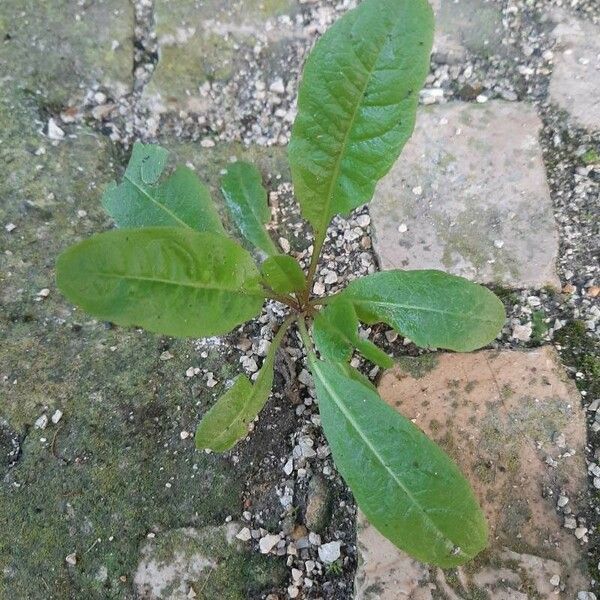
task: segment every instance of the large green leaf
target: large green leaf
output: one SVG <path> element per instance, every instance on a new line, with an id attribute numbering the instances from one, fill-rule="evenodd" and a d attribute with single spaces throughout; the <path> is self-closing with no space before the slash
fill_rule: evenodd
<path id="1" fill-rule="evenodd" d="M 297 261 L 293 257 L 286 255 L 278 255 L 267 258 L 261 265 L 261 272 L 265 282 L 275 292 L 283 294 L 293 292 L 302 292 L 306 287 L 306 279 L 305 275 Z"/>
<path id="2" fill-rule="evenodd" d="M 204 416 L 196 431 L 195 441 L 197 448 L 223 452 L 232 448 L 237 442 L 248 434 L 249 426 L 267 402 L 273 384 L 275 355 L 288 327 L 287 323 L 284 323 L 273 340 L 254 385 L 245 375 L 239 376 L 231 387 Z"/>
<path id="3" fill-rule="evenodd" d="M 102 199 L 103 206 L 115 221 L 119 227 L 128 228 L 159 226 L 176 226 L 217 233 L 225 233 L 207 187 L 202 183 L 191 169 L 180 166 L 164 181 L 158 182 L 165 168 L 168 152 L 159 146 L 136 143 L 121 184 L 112 183 L 106 190 Z"/>
<path id="4" fill-rule="evenodd" d="M 57 284 L 66 297 L 92 315 L 125 326 L 140 326 L 157 333 L 185 337 L 197 337 L 223 334 L 259 313 L 264 299 L 257 283 L 258 273 L 251 257 L 246 251 L 229 239 L 212 233 L 202 233 L 182 228 L 158 227 L 132 230 L 114 230 L 94 236 L 70 248 L 61 254 L 57 263 Z"/>
<path id="5" fill-rule="evenodd" d="M 421 346 L 438 347 L 462 352 L 471 351 L 489 343 L 499 334 L 505 319 L 504 308 L 499 299 L 487 289 L 463 278 L 432 270 L 410 271 L 393 270 L 373 274 L 351 282 L 341 295 L 353 303 L 360 321 L 370 324 L 381 322 L 386 323 Z"/>
<path id="6" fill-rule="evenodd" d="M 295 191 L 305 217 L 319 233 L 323 234 L 334 214 L 347 212 L 371 199 L 377 181 L 388 172 L 413 130 L 419 93 L 429 68 L 429 58 L 433 37 L 433 15 L 427 0 L 363 0 L 358 7 L 339 19 L 317 42 L 306 63 L 299 91 L 298 110 L 289 147 L 289 158 Z"/>
<path id="7" fill-rule="evenodd" d="M 419 560 L 445 567 L 452 567 L 468 561 L 486 547 L 488 526 L 468 483 L 452 460 L 417 427 L 389 406 L 371 389 L 348 377 L 336 365 L 318 360 L 313 356 L 310 365 L 315 381 L 323 429 L 330 445 L 336 466 L 355 496 L 358 505 L 370 521 L 380 532 L 397 546 Z"/>
<path id="8" fill-rule="evenodd" d="M 260 172 L 251 164 L 244 162 L 236 162 L 229 166 L 226 173 L 221 182 L 221 189 L 233 219 L 243 236 L 255 246 L 270 255 L 278 254 L 278 250 L 269 236 L 264 226 L 271 218 L 270 211 L 267 200 L 267 193 L 262 184 L 262 178 Z"/>
<path id="9" fill-rule="evenodd" d="M 334 300 L 316 316 L 313 326 L 314 341 L 321 356 L 333 362 L 345 362 L 349 360 L 355 348 L 359 350 L 366 358 L 383 368 L 390 368 L 393 364 L 393 360 L 383 351 L 370 341 L 359 336 L 358 331 L 359 322 L 353 305 L 350 301 L 343 298 Z"/>

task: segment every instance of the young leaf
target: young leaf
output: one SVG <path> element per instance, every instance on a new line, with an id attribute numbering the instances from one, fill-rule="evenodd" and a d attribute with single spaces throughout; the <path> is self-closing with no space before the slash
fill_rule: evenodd
<path id="1" fill-rule="evenodd" d="M 486 547 L 488 526 L 468 483 L 452 460 L 417 427 L 390 407 L 371 389 L 348 377 L 333 364 L 317 360 L 313 355 L 310 365 L 315 381 L 323 429 L 330 445 L 336 466 L 355 496 L 358 505 L 373 525 L 387 538 L 416 559 L 446 568 L 466 563 Z"/>
<path id="2" fill-rule="evenodd" d="M 383 368 L 389 368 L 393 365 L 393 361 L 388 355 L 367 339 L 361 338 L 358 333 L 359 322 L 353 305 L 350 301 L 340 297 L 327 305 L 315 318 L 313 326 L 313 333 L 315 344 L 321 356 L 329 361 L 343 363 L 349 360 L 356 347 L 364 357 Z"/>
<path id="3" fill-rule="evenodd" d="M 277 255 L 268 258 L 261 264 L 261 273 L 266 283 L 273 291 L 283 294 L 303 291 L 306 287 L 306 280 L 305 275 L 297 261 L 289 255 Z"/>
<path id="4" fill-rule="evenodd" d="M 289 147 L 289 159 L 295 191 L 305 217 L 317 232 L 323 234 L 335 213 L 346 213 L 371 199 L 377 181 L 389 171 L 413 131 L 419 92 L 429 68 L 429 58 L 433 37 L 433 14 L 427 0 L 363 0 L 358 7 L 339 19 L 318 41 L 306 62 L 298 97 L 298 111 Z"/>
<path id="5" fill-rule="evenodd" d="M 489 343 L 498 335 L 506 317 L 502 303 L 492 292 L 463 278 L 432 270 L 410 271 L 393 270 L 373 274 L 351 282 L 341 295 L 353 303 L 360 320 L 368 324 L 382 322 L 386 323 L 421 347 L 437 347 L 462 352 L 472 351 Z"/>
<path id="6" fill-rule="evenodd" d="M 237 442 L 248 434 L 248 426 L 261 411 L 268 399 L 273 382 L 274 372 L 274 361 L 277 350 L 288 328 L 289 322 L 284 322 L 272 342 L 257 378 L 253 385 L 245 375 L 239 376 L 231 387 L 206 414 L 198 426 L 196 432 L 195 441 L 197 449 L 210 449 L 216 452 L 223 452 L 232 448 Z"/>
<path id="7" fill-rule="evenodd" d="M 233 219 L 243 236 L 255 246 L 269 255 L 277 254 L 278 250 L 269 236 L 264 226 L 271 218 L 270 211 L 267 200 L 267 193 L 262 184 L 262 178 L 260 172 L 251 164 L 244 162 L 236 162 L 229 166 L 226 174 L 221 181 L 221 189 Z"/>
<path id="8" fill-rule="evenodd" d="M 202 183 L 191 169 L 180 166 L 164 182 L 158 183 L 165 167 L 168 152 L 159 146 L 136 143 L 121 184 L 112 183 L 106 190 L 102 199 L 103 206 L 119 227 L 128 228 L 136 228 L 156 226 L 177 226 L 202 231 L 224 234 L 223 228 L 207 187 Z"/>
<path id="9" fill-rule="evenodd" d="M 181 228 L 156 227 L 133 230 L 114 230 L 94 236 L 68 249 L 60 255 L 57 264 L 57 283 L 65 296 L 91 314 L 123 326 L 141 326 L 152 332 L 181 337 L 197 337 L 225 334 L 237 325 L 255 316 L 260 312 L 264 298 L 257 283 L 258 273 L 251 256 L 237 244 L 225 237 L 210 233 L 203 233 Z"/>

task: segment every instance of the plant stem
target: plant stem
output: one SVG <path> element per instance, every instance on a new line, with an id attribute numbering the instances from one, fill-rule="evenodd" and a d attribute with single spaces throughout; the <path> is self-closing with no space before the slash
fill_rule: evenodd
<path id="1" fill-rule="evenodd" d="M 309 335 L 304 318 L 300 318 L 298 321 L 299 332 L 302 340 L 305 346 L 310 359 L 312 360 L 316 359 L 314 347 Z"/>
<path id="2" fill-rule="evenodd" d="M 289 314 L 286 318 L 282 323 L 277 332 L 274 336 L 271 343 L 280 344 L 285 334 L 289 328 L 298 318 L 298 314 Z"/>
<path id="3" fill-rule="evenodd" d="M 308 302 L 313 285 L 314 279 L 320 256 L 326 235 L 326 231 L 322 234 L 318 233 L 315 238 L 313 245 L 313 250 L 307 276 L 307 287 L 304 301 Z"/>

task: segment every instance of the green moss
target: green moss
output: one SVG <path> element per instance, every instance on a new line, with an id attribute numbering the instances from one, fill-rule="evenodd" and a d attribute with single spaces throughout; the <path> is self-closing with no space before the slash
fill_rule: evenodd
<path id="1" fill-rule="evenodd" d="M 126 0 L 106 0 L 100 3 L 95 2 L 73 6 L 71 0 L 57 0 L 41 3 L 36 0 L 13 0 L 0 3 L 0 35 L 3 59 L 0 63 L 0 79 L 11 82 L 15 88 L 39 94 L 44 103 L 64 108 L 74 99 L 80 101 L 92 84 L 97 82 L 116 92 L 129 90 L 133 82 L 133 39 L 134 13 L 132 4 Z"/>
<path id="2" fill-rule="evenodd" d="M 223 527 L 209 527 L 197 530 L 181 529 L 173 530 L 160 535 L 144 549 L 144 560 L 165 567 L 168 572 L 170 564 L 201 563 L 204 559 L 206 566 L 196 578 L 189 576 L 195 571 L 189 568 L 184 583 L 192 589 L 199 600 L 244 600 L 249 595 L 273 588 L 283 583 L 287 572 L 281 559 L 262 556 L 244 548 L 235 541 L 228 543 L 226 539 L 226 533 Z M 178 588 L 182 582 L 178 576 L 171 582 L 170 586 L 161 593 L 166 598 Z"/>
<path id="3" fill-rule="evenodd" d="M 586 390 L 589 397 L 594 398 L 600 396 L 600 350 L 600 343 L 589 335 L 584 322 L 575 320 L 567 324 L 555 334 L 555 342 L 561 346 L 560 352 L 563 362 L 583 373 L 584 377 L 576 380 L 578 388 Z"/>
<path id="4" fill-rule="evenodd" d="M 600 153 L 595 149 L 593 148 L 586 151 L 581 157 L 582 162 L 586 165 L 590 165 L 600 163 Z"/>
<path id="5" fill-rule="evenodd" d="M 439 359 L 436 353 L 429 353 L 419 357 L 402 357 L 397 360 L 398 366 L 404 371 L 416 379 L 420 379 L 437 367 Z"/>
<path id="6" fill-rule="evenodd" d="M 548 331 L 549 328 L 547 323 L 545 322 L 546 316 L 545 312 L 542 310 L 535 310 L 532 314 L 532 327 L 531 344 L 535 346 L 540 345 L 543 341 L 544 337 Z"/>

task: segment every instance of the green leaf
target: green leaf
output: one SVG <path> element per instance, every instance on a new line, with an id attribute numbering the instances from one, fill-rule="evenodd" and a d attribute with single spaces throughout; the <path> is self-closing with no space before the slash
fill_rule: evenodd
<path id="1" fill-rule="evenodd" d="M 244 162 L 236 162 L 228 167 L 226 175 L 222 178 L 221 189 L 227 205 L 234 221 L 243 236 L 255 246 L 269 255 L 277 255 L 278 251 L 263 225 L 270 221 L 271 215 L 267 200 L 267 193 L 262 184 L 262 178 L 260 172 L 251 164 Z"/>
<path id="2" fill-rule="evenodd" d="M 261 264 L 261 272 L 265 281 L 272 290 L 278 293 L 284 294 L 292 292 L 298 292 L 303 291 L 306 287 L 306 279 L 305 275 L 297 261 L 289 255 L 277 255 L 268 258 Z"/>
<path id="3" fill-rule="evenodd" d="M 60 255 L 57 264 L 57 283 L 65 296 L 91 314 L 123 326 L 141 326 L 152 332 L 181 337 L 197 337 L 225 334 L 237 325 L 255 316 L 260 312 L 264 298 L 257 284 L 258 272 L 249 253 L 228 238 L 210 233 L 203 233 L 181 228 L 158 227 L 132 230 L 114 230 L 94 236 L 68 249 Z"/>
<path id="4" fill-rule="evenodd" d="M 487 541 L 487 528 L 484 517 L 467 481 L 450 458 L 416 426 L 389 406 L 371 389 L 347 377 L 335 365 L 318 360 L 313 356 L 310 363 L 315 382 L 323 429 L 330 445 L 336 466 L 355 496 L 358 505 L 373 525 L 387 538 L 416 559 L 444 567 L 453 567 L 468 561 L 485 548 Z"/>
<path id="5" fill-rule="evenodd" d="M 330 302 L 315 318 L 313 326 L 313 335 L 316 346 L 321 356 L 333 362 L 345 362 L 349 360 L 356 347 L 364 357 L 383 368 L 389 368 L 393 365 L 393 361 L 388 355 L 367 339 L 361 338 L 358 333 L 359 322 L 353 304 L 342 297 Z"/>
<path id="6" fill-rule="evenodd" d="M 239 376 L 231 387 L 206 414 L 198 426 L 195 438 L 196 447 L 200 449 L 210 449 L 216 452 L 223 452 L 229 450 L 240 440 L 247 436 L 249 429 L 249 425 L 261 411 L 268 399 L 272 387 L 274 374 L 274 361 L 277 350 L 288 328 L 289 322 L 284 322 L 273 340 L 254 385 L 250 381 L 246 376 Z"/>
<path id="7" fill-rule="evenodd" d="M 295 191 L 305 217 L 317 232 L 324 233 L 333 215 L 347 212 L 371 199 L 378 180 L 388 172 L 413 131 L 419 94 L 429 68 L 429 59 L 433 38 L 433 14 L 427 0 L 363 0 L 358 7 L 339 19 L 317 42 L 306 63 L 299 91 L 298 110 L 289 147 L 289 159 Z"/>
<path id="8" fill-rule="evenodd" d="M 136 143 L 121 184 L 112 183 L 106 190 L 102 199 L 103 206 L 119 227 L 128 228 L 137 228 L 157 226 L 177 226 L 202 231 L 224 234 L 223 228 L 207 187 L 202 183 L 191 169 L 181 166 L 160 184 L 159 180 L 164 171 L 168 152 L 159 146 Z"/>
<path id="9" fill-rule="evenodd" d="M 487 289 L 463 278 L 432 270 L 410 271 L 393 270 L 373 274 L 351 282 L 341 295 L 353 303 L 359 319 L 368 324 L 385 322 L 419 346 L 443 348 L 461 352 L 471 351 L 490 343 L 500 332 L 505 319 L 504 307 L 498 298 Z"/>

